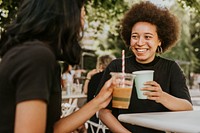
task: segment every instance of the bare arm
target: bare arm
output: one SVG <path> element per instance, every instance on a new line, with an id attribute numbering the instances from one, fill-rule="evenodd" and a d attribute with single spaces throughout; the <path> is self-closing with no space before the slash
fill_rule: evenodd
<path id="1" fill-rule="evenodd" d="M 164 105 L 164 106 L 170 110 L 175 111 L 180 111 L 193 110 L 192 104 L 188 101 L 187 100 L 175 97 L 165 92 L 164 92 L 160 95 L 162 95 L 162 100 L 161 98 L 159 102 Z"/>
<path id="2" fill-rule="evenodd" d="M 43 133 L 45 132 L 46 124 L 46 110 L 47 106 L 45 102 L 40 100 L 32 100 L 28 101 L 25 101 L 18 104 L 17 105 L 16 110 L 15 129 L 15 133 Z"/>
<path id="3" fill-rule="evenodd" d="M 88 85 L 91 78 L 94 74 L 98 73 L 98 70 L 96 69 L 94 69 L 88 72 L 84 83 L 83 90 L 84 94 L 87 94 L 88 90 Z"/>
<path id="4" fill-rule="evenodd" d="M 83 90 L 84 94 L 87 94 L 88 92 L 88 86 L 90 79 L 91 78 L 86 78 L 84 83 Z"/>
<path id="5" fill-rule="evenodd" d="M 162 90 L 159 84 L 154 81 L 150 81 L 145 84 L 147 84 L 151 86 L 152 87 L 146 87 L 141 90 L 149 90 L 143 94 L 147 95 L 149 100 L 153 100 L 157 102 L 158 103 L 160 103 L 170 110 L 175 111 L 180 111 L 193 110 L 192 104 L 188 101 L 184 99 L 178 98 L 167 93 L 163 91 Z"/>
<path id="6" fill-rule="evenodd" d="M 111 112 L 111 110 L 107 109 L 101 109 L 99 112 L 99 117 L 101 120 L 111 131 L 117 133 L 115 132 L 126 133 L 130 133 L 130 131 L 129 131 L 124 127 L 123 127 L 119 121 L 115 118 Z"/>
<path id="7" fill-rule="evenodd" d="M 111 83 L 112 83 L 111 80 L 108 80 L 103 87 L 98 95 L 92 100 L 77 111 L 68 116 L 61 119 L 57 122 L 56 123 L 54 127 L 54 133 L 67 133 L 73 131 L 84 123 L 92 116 L 98 111 L 103 108 L 104 108 L 108 105 L 110 101 L 112 96 L 111 96 L 113 89 Z"/>

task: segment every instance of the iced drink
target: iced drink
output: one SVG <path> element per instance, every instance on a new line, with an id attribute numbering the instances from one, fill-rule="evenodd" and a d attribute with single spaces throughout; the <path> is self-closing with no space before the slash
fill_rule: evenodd
<path id="1" fill-rule="evenodd" d="M 117 83 L 115 87 L 114 88 L 113 92 L 112 107 L 117 108 L 128 109 L 130 102 L 130 100 L 132 92 L 133 83 L 134 79 L 134 75 L 126 73 L 122 74 L 124 73 L 111 73 L 112 76 L 115 81 L 113 81 Z"/>

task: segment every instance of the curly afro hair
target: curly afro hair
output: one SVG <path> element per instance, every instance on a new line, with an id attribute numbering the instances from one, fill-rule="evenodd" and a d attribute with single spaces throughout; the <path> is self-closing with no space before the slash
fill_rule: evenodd
<path id="1" fill-rule="evenodd" d="M 148 2 L 144 2 L 138 3 L 132 6 L 131 8 L 125 15 L 121 22 L 121 33 L 122 37 L 128 47 L 130 44 L 131 33 L 133 25 L 137 23 L 138 22 L 147 22 L 152 24 L 156 26 L 157 30 L 158 38 L 159 38 L 161 42 L 161 46 L 163 50 L 163 52 L 167 50 L 170 47 L 174 46 L 178 40 L 179 39 L 180 31 L 180 25 L 179 21 L 177 17 L 171 13 L 169 11 L 167 8 L 164 8 L 158 7 L 152 3 L 147 1 Z"/>

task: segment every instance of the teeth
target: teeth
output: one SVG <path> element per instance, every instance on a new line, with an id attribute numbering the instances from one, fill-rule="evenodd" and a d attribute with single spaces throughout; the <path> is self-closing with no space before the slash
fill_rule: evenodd
<path id="1" fill-rule="evenodd" d="M 137 49 L 138 52 L 145 52 L 147 50 L 145 49 Z"/>

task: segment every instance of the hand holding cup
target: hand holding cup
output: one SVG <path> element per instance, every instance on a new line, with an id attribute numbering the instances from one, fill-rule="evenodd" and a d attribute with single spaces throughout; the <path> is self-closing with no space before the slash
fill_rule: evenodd
<path id="1" fill-rule="evenodd" d="M 136 71 L 132 73 L 136 76 L 135 79 L 136 92 L 137 92 L 138 99 L 147 99 L 147 96 L 142 93 L 146 93 L 145 92 L 144 90 L 140 90 L 143 88 L 149 86 L 144 84 L 148 81 L 153 81 L 153 79 L 154 71 L 152 70 L 142 70 L 140 71 Z"/>
<path id="2" fill-rule="evenodd" d="M 131 97 L 133 84 L 134 80 L 134 76 L 133 74 L 117 72 L 112 72 L 111 75 L 112 75 L 112 79 L 115 85 L 113 92 L 112 106 L 115 108 L 119 108 L 128 109 L 130 103 L 130 99 Z"/>

